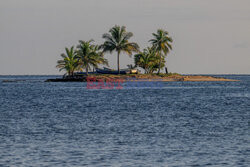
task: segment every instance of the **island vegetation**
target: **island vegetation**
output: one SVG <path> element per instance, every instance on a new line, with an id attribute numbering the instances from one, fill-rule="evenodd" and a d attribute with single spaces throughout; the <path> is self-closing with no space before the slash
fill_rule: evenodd
<path id="1" fill-rule="evenodd" d="M 157 74 L 160 74 L 160 70 L 164 68 L 166 63 L 165 58 L 169 52 L 172 48 L 171 44 L 173 41 L 171 37 L 169 36 L 167 31 L 161 29 L 157 30 L 157 32 L 152 34 L 153 38 L 149 41 L 151 45 L 145 49 L 141 51 L 139 45 L 135 42 L 130 42 L 131 37 L 133 37 L 133 32 L 127 32 L 125 26 L 120 26 L 116 25 L 110 29 L 108 33 L 103 34 L 104 43 L 100 45 L 95 45 L 94 40 L 84 41 L 80 41 L 76 48 L 73 46 L 70 48 L 65 48 L 65 53 L 61 54 L 61 60 L 58 60 L 56 68 L 57 67 L 61 72 L 62 70 L 66 71 L 68 76 L 74 77 L 75 72 L 80 71 L 85 71 L 87 76 L 91 68 L 93 71 L 101 65 L 105 65 L 108 66 L 108 60 L 104 58 L 104 54 L 116 52 L 117 54 L 117 70 L 120 75 L 120 57 L 122 54 L 132 56 L 134 52 L 134 65 L 130 65 L 129 67 L 134 69 L 138 67 L 142 68 L 146 74 L 153 74 L 158 70 Z"/>
<path id="2" fill-rule="evenodd" d="M 57 68 L 61 71 L 65 71 L 66 73 L 62 79 L 51 79 L 46 81 L 60 82 L 63 81 L 86 81 L 88 76 L 93 76 L 99 79 L 105 80 L 110 79 L 123 79 L 134 78 L 143 81 L 161 80 L 162 81 L 233 81 L 228 79 L 205 76 L 199 76 L 187 75 L 183 76 L 176 73 L 168 73 L 168 70 L 166 66 L 166 57 L 172 49 L 173 40 L 167 31 L 159 28 L 156 33 L 152 33 L 152 38 L 148 40 L 149 46 L 143 49 L 140 49 L 139 45 L 135 42 L 130 41 L 133 36 L 133 32 L 127 32 L 126 27 L 116 25 L 110 29 L 108 33 L 104 33 L 102 37 L 104 39 L 104 43 L 99 45 L 95 44 L 93 40 L 88 40 L 86 41 L 80 40 L 76 47 L 72 46 L 69 48 L 65 47 L 65 53 L 61 54 L 61 59 L 57 61 Z M 105 68 L 109 66 L 108 60 L 104 58 L 104 54 L 117 52 L 117 70 Z M 130 64 L 125 71 L 120 69 L 120 56 L 123 55 L 134 56 L 134 65 Z M 99 73 L 99 66 L 103 66 L 106 73 Z M 165 68 L 165 74 L 160 72 Z M 144 73 L 143 75 L 139 69 L 143 69 Z"/>

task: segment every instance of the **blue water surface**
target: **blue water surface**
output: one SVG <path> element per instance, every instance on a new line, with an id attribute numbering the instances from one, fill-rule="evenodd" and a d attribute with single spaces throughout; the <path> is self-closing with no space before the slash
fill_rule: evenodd
<path id="1" fill-rule="evenodd" d="M 102 167 L 109 166 L 138 167 L 185 166 L 227 166 L 234 167 L 238 166 L 247 167 L 250 163 L 250 75 L 226 75 L 221 77 L 241 80 L 237 82 L 164 82 L 159 86 L 151 87 L 147 84 L 137 87 L 124 83 L 122 90 L 86 90 L 86 83 L 49 83 L 44 81 L 49 78 L 54 78 L 58 76 L 0 76 L 0 166 L 98 166 Z"/>

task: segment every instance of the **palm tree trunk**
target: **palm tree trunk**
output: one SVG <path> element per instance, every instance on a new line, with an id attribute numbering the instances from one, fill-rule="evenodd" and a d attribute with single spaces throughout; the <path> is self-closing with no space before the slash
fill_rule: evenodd
<path id="1" fill-rule="evenodd" d="M 166 66 L 165 69 L 166 74 L 168 74 L 168 70 Z"/>
<path id="2" fill-rule="evenodd" d="M 86 70 L 86 75 L 88 75 L 88 68 L 89 70 L 88 65 L 87 63 Z"/>
<path id="3" fill-rule="evenodd" d="M 120 74 L 120 65 L 119 61 L 120 57 L 120 51 L 118 51 L 117 60 L 118 74 Z"/>
<path id="4" fill-rule="evenodd" d="M 162 60 L 161 53 L 159 53 L 160 59 L 158 72 L 157 74 L 161 73 L 160 72 L 161 66 L 162 61 L 161 63 Z"/>

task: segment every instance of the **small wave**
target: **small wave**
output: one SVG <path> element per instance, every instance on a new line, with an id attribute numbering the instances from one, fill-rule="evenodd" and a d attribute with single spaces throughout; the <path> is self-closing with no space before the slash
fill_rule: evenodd
<path id="1" fill-rule="evenodd" d="M 250 97 L 250 93 L 230 93 L 226 94 L 226 97 L 236 97 L 241 98 L 241 97 L 245 98 L 249 98 Z"/>
<path id="2" fill-rule="evenodd" d="M 20 82 L 26 82 L 26 80 L 2 80 L 3 83 L 7 83 Z"/>

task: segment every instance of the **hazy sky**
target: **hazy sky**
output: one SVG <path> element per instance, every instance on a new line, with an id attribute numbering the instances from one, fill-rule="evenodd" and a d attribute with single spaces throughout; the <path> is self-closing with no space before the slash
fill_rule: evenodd
<path id="1" fill-rule="evenodd" d="M 107 32 L 114 24 L 126 25 L 128 31 L 132 31 L 135 35 L 131 40 L 137 42 L 143 48 L 149 45 L 148 41 L 152 36 L 151 34 L 159 28 L 166 29 L 174 39 L 173 50 L 168 56 L 167 63 L 170 72 L 186 73 L 219 74 L 226 74 L 230 73 L 239 74 L 250 74 L 250 0 L 0 0 L 0 74 L 59 74 L 58 69 L 54 68 L 58 59 L 66 46 L 77 45 L 78 40 L 85 40 L 94 39 L 98 45 L 103 41 L 101 37 L 103 33 Z M 134 61 L 126 55 L 122 55 L 121 62 L 122 69 Z M 116 68 L 116 55 L 105 55 L 109 59 L 111 68 Z"/>

